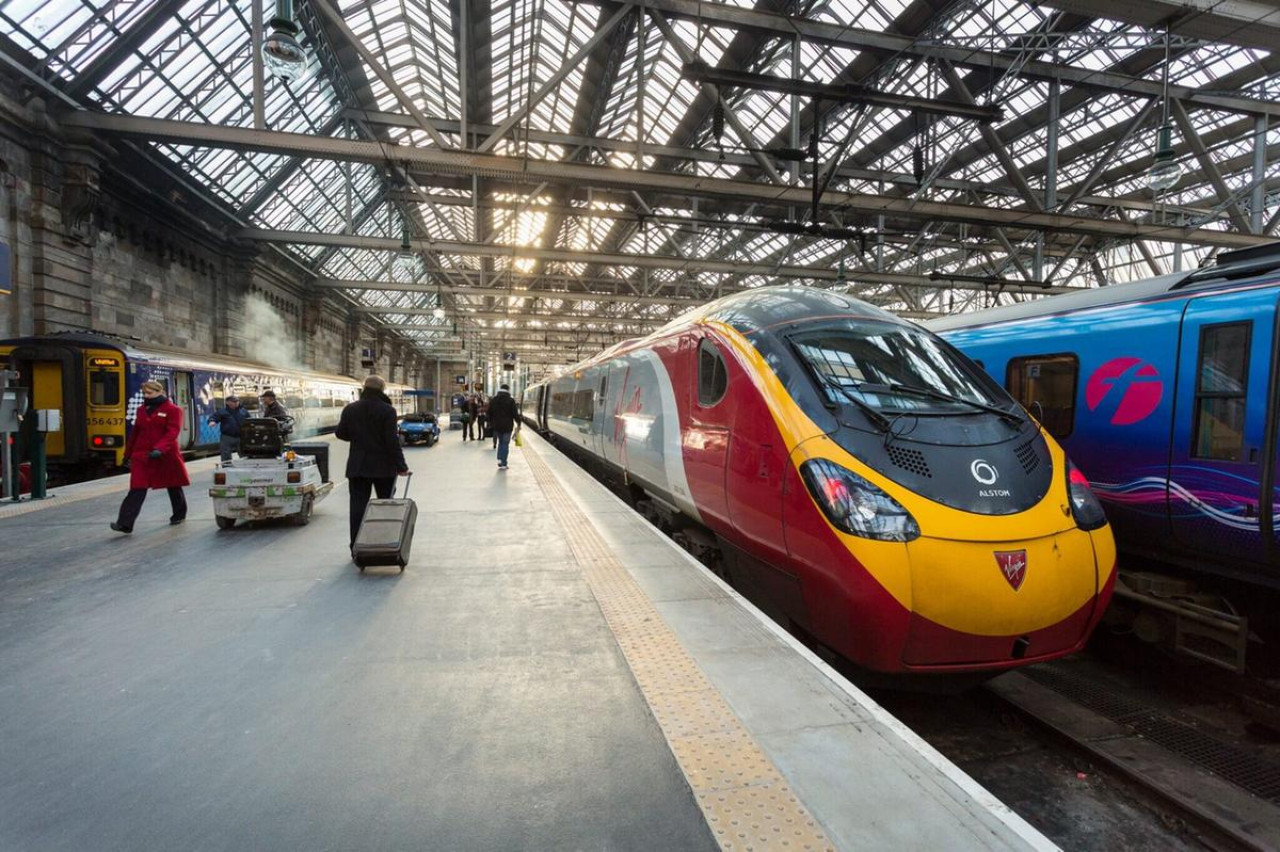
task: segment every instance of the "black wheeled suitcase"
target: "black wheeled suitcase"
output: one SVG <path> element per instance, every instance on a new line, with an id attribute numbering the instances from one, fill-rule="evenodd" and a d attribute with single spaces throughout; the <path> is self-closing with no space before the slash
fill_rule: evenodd
<path id="1" fill-rule="evenodd" d="M 416 503 L 407 497 L 411 475 L 405 477 L 404 498 L 372 499 L 368 504 L 352 550 L 353 559 L 362 573 L 367 566 L 388 565 L 399 565 L 402 573 L 409 560 L 417 513 Z"/>

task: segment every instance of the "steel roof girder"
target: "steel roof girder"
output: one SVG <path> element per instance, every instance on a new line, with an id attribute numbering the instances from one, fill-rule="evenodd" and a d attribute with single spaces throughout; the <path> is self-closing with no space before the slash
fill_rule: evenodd
<path id="1" fill-rule="evenodd" d="M 620 3 L 643 7 L 667 15 L 708 24 L 761 33 L 771 37 L 791 39 L 797 36 L 806 41 L 821 45 L 947 60 L 964 67 L 1003 72 L 1013 69 L 1021 76 L 1047 80 L 1058 79 L 1065 84 L 1160 98 L 1164 92 L 1160 82 L 1115 73 L 1040 61 L 1029 61 L 1021 65 L 1015 57 L 967 48 L 925 45 L 908 36 L 869 30 L 700 0 L 569 0 L 578 3 Z M 1280 102 L 1203 92 L 1191 87 L 1170 85 L 1169 94 L 1197 105 L 1250 114 L 1280 115 Z"/>
<path id="2" fill-rule="evenodd" d="M 637 191 L 666 190 L 695 197 L 707 196 L 783 206 L 808 204 L 811 198 L 808 188 L 766 185 L 744 181 L 570 163 L 550 162 L 384 144 L 378 141 L 353 140 L 102 113 L 74 111 L 59 117 L 64 126 L 86 128 L 184 144 L 296 154 L 323 159 L 416 165 L 445 173 L 602 186 Z M 1140 237 L 1223 247 L 1246 247 L 1269 242 L 1253 236 L 1165 225 L 1128 223 L 1089 217 L 898 198 L 829 190 L 824 197 L 824 206 L 869 215 L 886 214 L 919 220 L 946 220 L 987 226 L 996 225 L 1029 231 L 1045 229 L 1127 239 Z"/>

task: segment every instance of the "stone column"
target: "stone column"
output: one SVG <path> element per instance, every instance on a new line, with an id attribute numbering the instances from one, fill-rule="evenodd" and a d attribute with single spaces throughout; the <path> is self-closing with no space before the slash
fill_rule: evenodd
<path id="1" fill-rule="evenodd" d="M 214 349 L 216 353 L 236 357 L 246 357 L 250 354 L 247 333 L 246 302 L 254 276 L 259 251 L 254 244 L 246 242 L 236 242 L 227 251 L 214 299 Z"/>
<path id="2" fill-rule="evenodd" d="M 34 332 L 43 333 L 71 328 L 93 328 L 93 248 L 98 236 L 95 212 L 101 198 L 101 163 L 111 150 L 91 134 L 81 133 L 70 139 L 60 139 L 45 115 L 42 101 L 32 101 L 31 175 L 32 203 L 30 219 L 32 242 Z"/>
<path id="3" fill-rule="evenodd" d="M 361 318 L 359 314 L 353 311 L 349 311 L 345 327 L 344 340 L 344 353 L 342 371 L 348 375 L 358 377 L 363 375 L 367 372 L 361 367 L 360 360 L 361 336 Z"/>
<path id="4" fill-rule="evenodd" d="M 320 333 L 323 314 L 324 293 L 311 292 L 306 294 L 302 299 L 300 322 L 303 349 L 302 361 L 310 369 L 329 373 L 332 368 L 328 363 L 327 350 L 322 341 L 317 339 Z"/>

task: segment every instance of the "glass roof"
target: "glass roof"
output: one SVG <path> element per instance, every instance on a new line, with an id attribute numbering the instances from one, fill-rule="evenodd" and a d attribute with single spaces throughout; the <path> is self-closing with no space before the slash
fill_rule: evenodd
<path id="1" fill-rule="evenodd" d="M 918 314 L 974 309 L 1022 295 L 940 291 L 888 279 L 940 271 L 1016 280 L 1035 263 L 1036 235 L 1013 231 L 1005 245 L 979 223 L 870 216 L 825 205 L 819 224 L 855 230 L 861 240 L 778 232 L 776 221 L 808 222 L 807 206 L 724 199 L 695 185 L 708 178 L 812 188 L 814 166 L 775 158 L 778 148 L 807 148 L 813 130 L 814 102 L 777 91 L 697 84 L 681 75 L 685 62 L 828 84 L 857 84 L 885 93 L 1001 106 L 993 143 L 977 122 L 952 115 L 914 114 L 903 106 L 821 102 L 818 147 L 823 173 L 839 160 L 827 190 L 1008 209 L 1044 206 L 1047 185 L 1049 81 L 1028 62 L 1096 72 L 1265 101 L 1280 98 L 1280 66 L 1267 51 L 1180 37 L 1165 53 L 1163 34 L 1117 20 L 1085 19 L 1023 0 L 949 4 L 925 21 L 907 0 L 807 0 L 794 13 L 845 28 L 850 35 L 839 44 L 729 27 L 709 0 L 698 15 L 661 17 L 637 4 L 588 48 L 617 7 L 578 0 L 495 0 L 461 5 L 440 0 L 310 0 L 295 11 L 312 61 L 300 79 L 288 84 L 268 77 L 262 97 L 265 130 L 424 148 L 475 147 L 505 121 L 511 126 L 488 153 L 528 163 L 567 163 L 682 175 L 689 190 L 632 192 L 601 181 L 512 180 L 465 169 L 436 174 L 395 160 L 375 164 L 187 144 L 152 144 L 153 149 L 245 226 L 380 238 L 345 249 L 291 244 L 285 250 L 317 275 L 370 285 L 341 292 L 360 306 L 432 308 L 440 300 L 466 333 L 498 323 L 536 328 L 555 322 L 605 330 L 646 317 L 666 319 L 672 306 L 620 297 L 694 298 L 790 280 L 766 270 L 812 266 L 822 286 L 844 286 L 891 309 Z M 8 0 L 0 4 L 0 30 L 27 69 L 67 97 L 104 112 L 253 129 L 252 0 Z M 1055 196 L 1073 215 L 1235 230 L 1238 219 L 1272 221 L 1280 205 L 1280 127 L 1271 122 L 1261 183 L 1254 173 L 1254 116 L 1192 104 L 1187 117 L 1207 150 L 1208 166 L 1175 124 L 1173 145 L 1184 176 L 1156 200 L 1145 183 L 1163 110 L 1145 93 L 1073 83 L 1068 74 L 1060 86 Z M 1211 249 L 1049 234 L 1039 273 L 1061 286 L 1088 286 L 1193 265 Z M 1003 72 L 974 61 L 951 68 L 928 51 L 958 47 L 1013 63 Z M 912 48 L 893 55 L 863 50 L 859 32 L 904 34 Z M 410 276 L 392 262 L 403 226 L 416 239 L 417 271 Z M 356 43 L 318 11 L 322 2 L 338 10 Z M 421 285 L 418 292 L 381 290 L 371 281 Z M 395 322 L 432 328 L 434 317 L 400 317 Z M 565 290 L 611 298 L 553 298 Z M 1218 171 L 1229 196 L 1222 197 L 1209 171 Z M 507 298 L 483 290 L 539 293 Z M 726 272 L 720 261 L 753 266 Z M 842 262 L 847 279 L 830 277 Z"/>

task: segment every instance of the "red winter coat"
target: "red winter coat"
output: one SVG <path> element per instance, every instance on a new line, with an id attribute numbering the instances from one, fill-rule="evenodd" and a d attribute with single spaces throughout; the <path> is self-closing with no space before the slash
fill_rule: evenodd
<path id="1" fill-rule="evenodd" d="M 155 489 L 188 486 L 190 482 L 177 442 L 181 430 L 183 411 L 166 398 L 152 413 L 148 413 L 144 404 L 138 407 L 133 427 L 126 442 L 125 455 L 131 462 L 130 489 L 146 488 Z M 148 457 L 152 449 L 159 449 L 163 455 L 155 460 Z"/>

